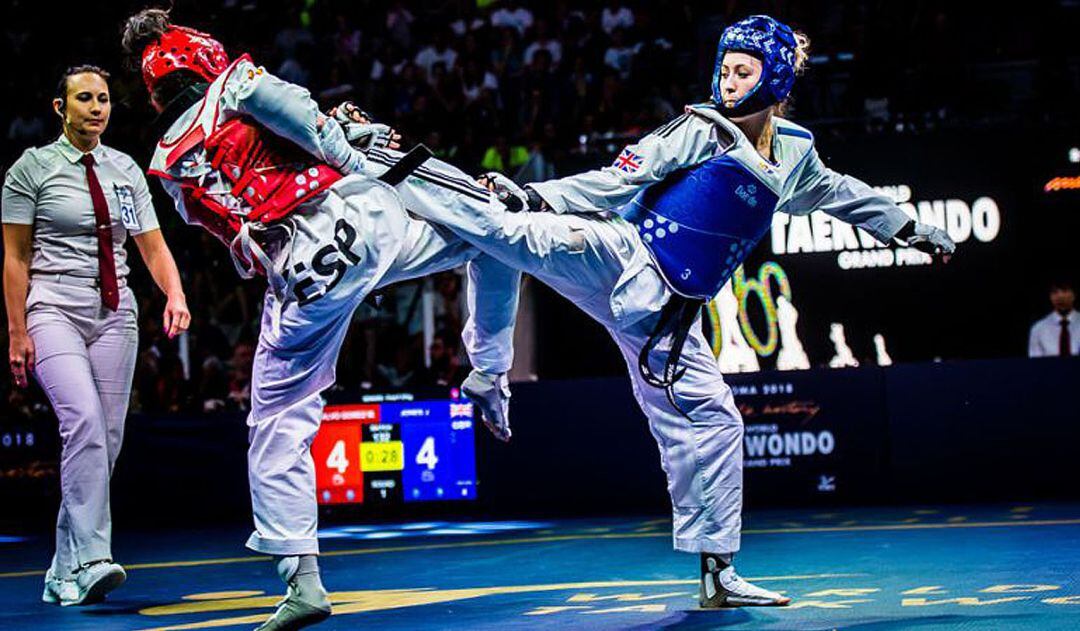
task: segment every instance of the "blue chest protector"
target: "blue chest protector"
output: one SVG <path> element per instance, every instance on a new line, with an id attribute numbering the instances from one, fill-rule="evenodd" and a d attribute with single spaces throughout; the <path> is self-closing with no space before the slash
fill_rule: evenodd
<path id="1" fill-rule="evenodd" d="M 670 175 L 664 180 L 645 189 L 619 211 L 625 219 L 635 224 L 669 285 L 676 293 L 688 298 L 712 300 L 769 228 L 779 200 L 745 165 L 729 155 L 725 154 Z"/>

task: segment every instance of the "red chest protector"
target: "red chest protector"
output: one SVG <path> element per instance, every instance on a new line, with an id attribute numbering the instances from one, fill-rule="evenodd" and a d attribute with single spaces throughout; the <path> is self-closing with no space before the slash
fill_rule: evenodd
<path id="1" fill-rule="evenodd" d="M 187 207 L 201 222 L 220 236 L 234 237 L 243 221 L 273 222 L 286 216 L 307 200 L 325 190 L 343 177 L 338 171 L 320 162 L 290 142 L 267 131 L 246 117 L 236 117 L 225 122 L 204 141 L 207 161 L 231 187 L 229 194 L 242 201 L 247 211 L 246 217 L 232 211 L 204 186 L 192 180 L 182 182 Z"/>

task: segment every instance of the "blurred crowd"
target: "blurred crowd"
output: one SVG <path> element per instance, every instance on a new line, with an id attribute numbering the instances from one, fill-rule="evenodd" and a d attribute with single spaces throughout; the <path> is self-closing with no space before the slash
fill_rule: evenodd
<path id="1" fill-rule="evenodd" d="M 821 132 L 839 135 L 919 133 L 938 126 L 1018 123 L 1074 116 L 1060 95 L 1078 90 L 1068 29 L 1077 10 L 1075 1 L 1048 2 L 1023 12 L 983 3 L 973 12 L 961 2 L 671 2 L 659 0 L 556 1 L 484 0 L 413 3 L 379 0 L 196 0 L 175 3 L 174 21 L 213 32 L 233 56 L 245 52 L 280 77 L 307 86 L 325 109 L 347 98 L 404 133 L 406 146 L 421 142 L 468 172 L 501 171 L 523 183 L 568 174 L 603 163 L 623 143 L 674 117 L 684 105 L 708 98 L 717 37 L 726 25 L 751 13 L 771 13 L 809 34 L 812 44 L 810 71 L 796 87 L 789 115 Z M 252 354 L 257 337 L 263 285 L 237 278 L 224 248 L 196 229 L 183 227 L 158 187 L 154 185 L 159 215 L 183 276 L 194 319 L 190 333 L 180 342 L 163 338 L 160 318 L 162 299 L 143 270 L 135 271 L 132 283 L 141 303 L 142 336 L 132 410 L 147 412 L 245 410 L 248 404 Z M 51 4 L 17 0 L 2 7 L 2 58 L 23 61 L 1 79 L 7 98 L 0 102 L 1 165 L 6 169 L 25 147 L 49 142 L 59 131 L 49 105 L 54 80 L 64 66 L 90 62 L 113 69 L 114 113 L 105 141 L 145 162 L 155 138 L 151 113 L 137 72 L 124 70 L 118 35 L 123 18 L 146 2 L 114 2 L 75 16 L 57 12 Z M 339 363 L 337 388 L 345 391 L 454 385 L 468 372 L 458 336 L 464 315 L 462 275 L 452 272 L 387 290 L 378 308 L 367 304 L 358 311 Z M 434 300 L 435 334 L 424 341 L 423 301 Z M 30 410 L 34 401 L 9 390 L 7 378 L 2 386 L 9 405 Z"/>

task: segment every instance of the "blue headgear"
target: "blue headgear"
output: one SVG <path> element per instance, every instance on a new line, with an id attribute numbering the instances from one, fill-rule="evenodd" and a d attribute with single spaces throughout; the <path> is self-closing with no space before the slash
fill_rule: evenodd
<path id="1" fill-rule="evenodd" d="M 741 116 L 757 112 L 781 101 L 789 95 L 795 80 L 795 59 L 796 41 L 791 28 L 768 16 L 759 15 L 746 18 L 726 28 L 722 34 L 719 42 L 712 86 L 713 99 L 726 115 Z M 728 51 L 745 52 L 761 59 L 763 63 L 762 75 L 758 83 L 732 107 L 724 107 L 720 87 L 722 61 Z"/>

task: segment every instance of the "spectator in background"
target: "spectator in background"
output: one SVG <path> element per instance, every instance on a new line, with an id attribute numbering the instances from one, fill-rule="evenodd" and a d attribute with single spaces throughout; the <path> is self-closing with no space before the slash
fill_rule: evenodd
<path id="1" fill-rule="evenodd" d="M 550 53 L 545 49 L 538 49 L 535 53 L 531 61 L 521 79 L 517 97 L 520 101 L 514 104 L 516 108 L 524 109 L 529 103 L 537 98 L 537 92 L 545 108 L 548 108 L 548 114 L 553 115 L 557 104 L 555 100 L 559 94 L 559 87 Z"/>
<path id="2" fill-rule="evenodd" d="M 478 8 L 476 4 L 462 3 L 457 6 L 458 18 L 449 23 L 449 28 L 457 37 L 461 37 L 467 34 L 484 28 L 486 24 L 484 17 L 478 12 Z"/>
<path id="3" fill-rule="evenodd" d="M 334 61 L 341 64 L 350 69 L 359 62 L 362 41 L 362 32 L 354 26 L 348 16 L 342 12 L 335 16 L 335 31 L 333 35 L 334 55 Z"/>
<path id="4" fill-rule="evenodd" d="M 612 32 L 611 45 L 606 51 L 604 57 L 604 62 L 607 67 L 611 68 L 617 72 L 621 80 L 628 80 L 632 67 L 634 57 L 638 50 L 638 46 L 626 43 L 626 32 L 622 29 L 617 29 Z"/>
<path id="5" fill-rule="evenodd" d="M 346 80 L 342 68 L 342 64 L 335 62 L 331 67 L 328 76 L 328 88 L 321 90 L 318 94 L 318 99 L 323 102 L 339 102 L 345 100 L 349 100 L 355 90 L 355 86 Z"/>
<path id="6" fill-rule="evenodd" d="M 513 176 L 514 181 L 521 184 L 544 181 L 555 177 L 555 171 L 553 161 L 550 156 L 557 150 L 557 143 L 553 142 L 557 135 L 555 124 L 549 121 L 544 124 L 540 133 L 533 136 L 527 162 L 521 166 Z"/>
<path id="7" fill-rule="evenodd" d="M 518 0 L 508 0 L 505 5 L 492 13 L 491 18 L 491 26 L 498 28 L 509 27 L 515 29 L 519 35 L 523 35 L 527 29 L 533 25 L 534 20 L 533 13 L 528 9 L 522 6 Z"/>
<path id="8" fill-rule="evenodd" d="M 235 346 L 230 363 L 230 376 L 228 398 L 228 406 L 233 410 L 245 412 L 250 409 L 251 374 L 254 351 L 253 345 L 247 341 L 241 341 Z"/>
<path id="9" fill-rule="evenodd" d="M 412 25 L 415 19 L 412 13 L 404 6 L 404 2 L 397 0 L 393 4 L 389 11 L 387 12 L 385 24 L 390 37 L 397 45 L 403 49 L 410 49 L 412 42 Z"/>
<path id="10" fill-rule="evenodd" d="M 461 359 L 459 335 L 442 329 L 434 334 L 429 350 L 431 365 L 423 371 L 423 376 L 419 379 L 420 385 L 431 387 L 451 387 L 460 385 L 468 373 L 469 367 Z"/>
<path id="11" fill-rule="evenodd" d="M 438 298 L 435 302 L 435 318 L 436 328 L 441 331 L 461 331 L 464 323 L 461 292 L 463 283 L 462 277 L 456 270 L 438 273 L 434 278 L 434 283 Z"/>
<path id="12" fill-rule="evenodd" d="M 1075 293 L 1073 285 L 1069 281 L 1057 280 L 1050 285 L 1049 298 L 1053 308 L 1052 312 L 1032 325 L 1029 337 L 1029 357 L 1066 356 L 1075 356 L 1080 354 L 1080 314 L 1075 309 Z"/>
<path id="13" fill-rule="evenodd" d="M 616 29 L 628 29 L 634 26 L 635 21 L 633 12 L 618 0 L 611 0 L 603 10 L 601 14 L 601 25 L 603 29 L 607 34 L 612 35 Z"/>
<path id="14" fill-rule="evenodd" d="M 489 61 L 489 47 L 486 40 L 481 45 L 481 40 L 477 33 L 470 31 L 463 36 L 460 41 L 457 49 L 459 53 L 457 62 L 458 66 L 463 66 L 469 62 L 474 62 L 478 64 L 482 67 Z"/>
<path id="15" fill-rule="evenodd" d="M 288 53 L 276 71 L 276 75 L 280 78 L 286 81 L 302 85 L 309 85 L 310 73 L 308 68 L 301 60 L 301 51 L 306 50 L 304 47 L 293 52 Z"/>
<path id="16" fill-rule="evenodd" d="M 468 59 L 461 71 L 461 80 L 463 93 L 466 103 L 472 103 L 480 98 L 482 91 L 487 90 L 497 92 L 499 88 L 499 81 L 492 72 L 481 68 L 479 63 L 474 59 Z"/>
<path id="17" fill-rule="evenodd" d="M 522 56 L 519 44 L 517 31 L 512 28 L 502 28 L 500 32 L 498 44 L 492 48 L 490 56 L 491 66 L 499 77 L 503 79 L 518 75 L 521 71 L 523 65 Z"/>
<path id="18" fill-rule="evenodd" d="M 524 63 L 528 65 L 532 64 L 533 56 L 540 50 L 546 50 L 550 55 L 552 66 L 556 66 L 560 63 L 562 55 L 562 47 L 559 41 L 549 36 L 548 24 L 546 20 L 541 20 L 537 22 L 535 38 L 525 50 L 524 55 Z"/>
<path id="19" fill-rule="evenodd" d="M 222 409 L 228 392 L 228 377 L 226 360 L 232 354 L 232 345 L 220 328 L 211 323 L 204 309 L 193 321 L 189 334 L 189 362 L 194 393 L 193 409 L 207 411 Z"/>
<path id="20" fill-rule="evenodd" d="M 376 388 L 388 388 L 397 389 L 415 386 L 421 374 L 422 362 L 417 361 L 414 352 L 414 345 L 415 335 L 412 340 L 401 325 L 391 325 L 385 333 L 387 343 L 378 350 L 378 358 L 374 378 Z"/>
<path id="21" fill-rule="evenodd" d="M 45 138 L 45 121 L 36 111 L 29 99 L 21 99 L 15 116 L 8 125 L 6 137 L 8 142 L 14 145 L 21 146 L 38 143 Z"/>
<path id="22" fill-rule="evenodd" d="M 274 49 L 285 58 L 295 57 L 299 54 L 300 48 L 314 46 L 314 38 L 309 30 L 302 25 L 300 11 L 294 6 L 290 6 L 287 12 L 286 26 L 277 33 L 274 39 Z"/>
<path id="23" fill-rule="evenodd" d="M 428 80 L 433 83 L 432 76 L 432 69 L 435 64 L 442 63 L 446 71 L 454 70 L 457 59 L 457 52 L 449 46 L 446 29 L 440 28 L 435 31 L 432 43 L 420 50 L 414 58 L 414 63 L 423 70 Z"/>
<path id="24" fill-rule="evenodd" d="M 563 87 L 564 101 L 571 110 L 572 120 L 580 121 L 584 115 L 592 109 L 592 102 L 595 96 L 595 79 L 584 56 L 577 54 L 572 63 L 570 72 Z"/>
<path id="25" fill-rule="evenodd" d="M 484 172 L 495 171 L 508 175 L 528 161 L 529 157 L 527 148 L 519 144 L 510 145 L 507 136 L 503 133 L 496 137 L 494 144 L 487 149 L 481 163 L 481 167 Z"/>

